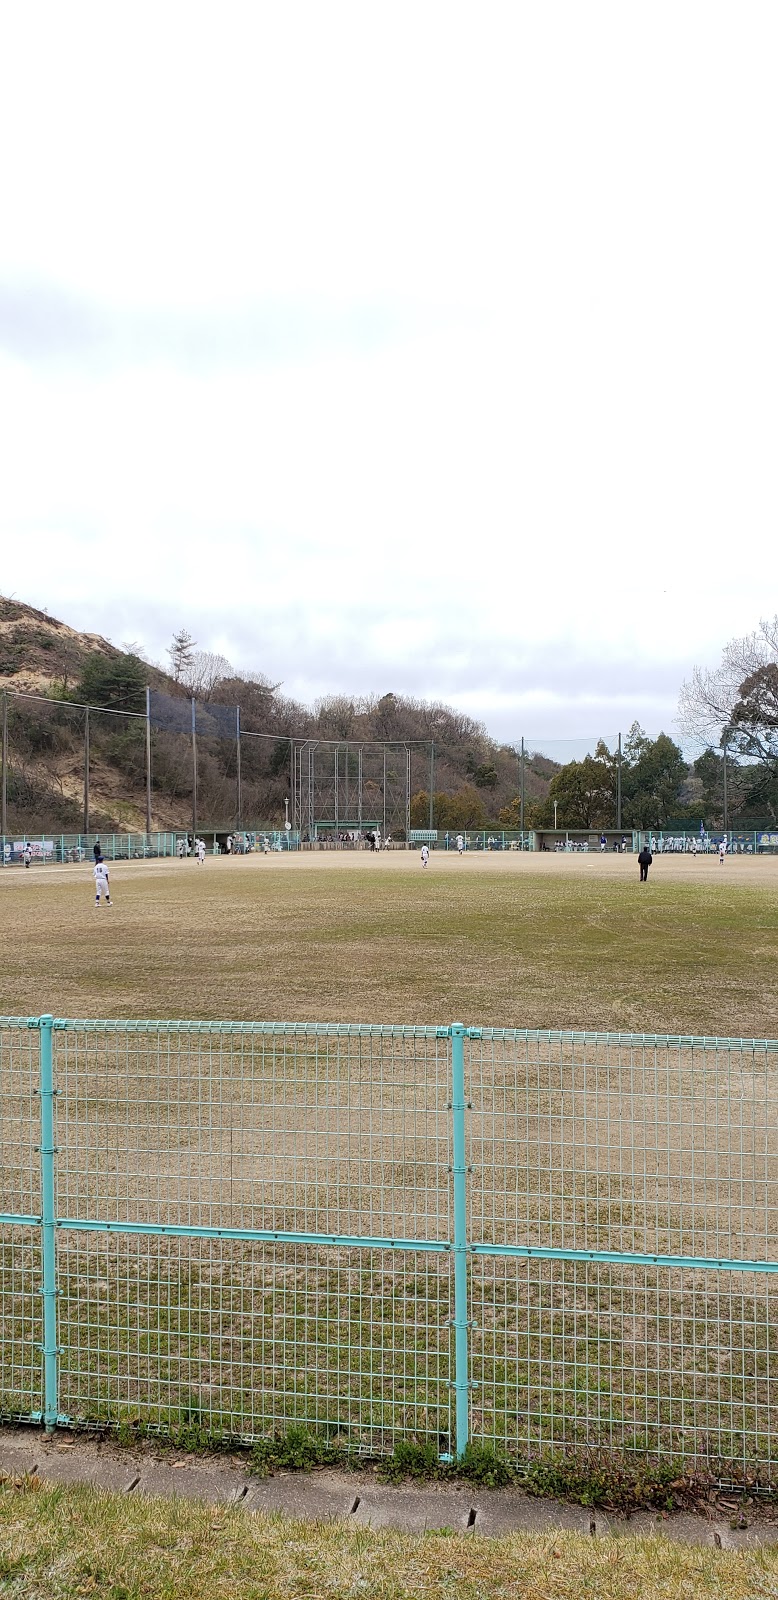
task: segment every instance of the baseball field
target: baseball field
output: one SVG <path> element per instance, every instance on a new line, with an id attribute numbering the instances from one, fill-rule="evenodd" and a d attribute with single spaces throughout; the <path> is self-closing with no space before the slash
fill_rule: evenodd
<path id="1" fill-rule="evenodd" d="M 472 1024 L 774 1037 L 778 1029 L 775 974 L 778 949 L 778 858 L 657 857 L 643 886 L 633 856 L 433 853 L 426 871 L 414 852 L 248 856 L 117 864 L 111 875 L 113 905 L 96 910 L 90 866 L 12 868 L 0 874 L 0 915 L 3 931 L 0 1012 L 93 1017 L 204 1018 Z"/>

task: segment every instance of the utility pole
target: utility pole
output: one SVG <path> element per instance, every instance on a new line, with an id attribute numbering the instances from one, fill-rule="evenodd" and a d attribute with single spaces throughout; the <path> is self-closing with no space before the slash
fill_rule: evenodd
<path id="1" fill-rule="evenodd" d="M 723 825 L 725 833 L 728 831 L 728 780 L 727 757 L 727 743 L 725 739 L 723 746 Z"/>
<path id="2" fill-rule="evenodd" d="M 434 774 L 435 752 L 434 741 L 432 741 L 430 748 L 430 775 L 429 798 L 429 820 L 428 825 L 431 832 L 434 828 Z"/>

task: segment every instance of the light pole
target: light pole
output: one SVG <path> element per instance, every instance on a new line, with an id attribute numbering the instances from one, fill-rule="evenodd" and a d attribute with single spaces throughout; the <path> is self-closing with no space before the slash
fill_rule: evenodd
<path id="1" fill-rule="evenodd" d="M 554 809 L 554 830 L 557 831 L 557 819 L 558 805 L 558 801 L 555 800 L 553 803 Z"/>

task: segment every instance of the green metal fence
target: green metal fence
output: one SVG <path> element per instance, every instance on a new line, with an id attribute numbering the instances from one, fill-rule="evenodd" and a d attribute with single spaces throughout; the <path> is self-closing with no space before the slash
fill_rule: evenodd
<path id="1" fill-rule="evenodd" d="M 131 1420 L 162 1430 L 186 1422 L 247 1442 L 302 1422 L 360 1451 L 387 1452 L 401 1436 L 433 1441 L 441 1456 L 459 1455 L 474 1435 L 523 1460 L 543 1448 L 582 1446 L 672 1454 L 690 1463 L 776 1466 L 778 1146 L 778 1042 L 464 1028 L 75 1020 L 0 1018 L 0 1293 L 3 1334 L 0 1413 L 55 1426 L 105 1426 Z"/>
<path id="2" fill-rule="evenodd" d="M 92 860 L 94 845 L 99 844 L 104 859 L 109 861 L 147 859 L 176 855 L 182 834 L 174 831 L 149 833 L 151 834 L 104 832 L 62 834 L 61 833 L 0 835 L 0 867 L 23 866 L 25 849 L 29 845 L 32 865 L 52 865 Z"/>

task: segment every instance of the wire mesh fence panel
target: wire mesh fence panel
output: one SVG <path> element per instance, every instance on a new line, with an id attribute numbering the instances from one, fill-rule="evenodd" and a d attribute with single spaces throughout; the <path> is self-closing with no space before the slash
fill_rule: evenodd
<path id="1" fill-rule="evenodd" d="M 23 1417 L 40 1412 L 42 1402 L 40 1341 L 41 1337 L 41 1270 L 39 1228 L 31 1219 L 41 1216 L 40 1190 L 39 1044 L 37 1030 L 27 1028 L 25 1019 L 0 1019 L 0 1216 L 4 1219 L 0 1224 L 0 1417 Z"/>
<path id="2" fill-rule="evenodd" d="M 41 1304 L 41 1264 L 40 1231 L 37 1226 L 0 1223 L 0 1326 L 2 1330 L 0 1341 L 0 1420 L 37 1420 L 42 1410 Z"/>
<path id="3" fill-rule="evenodd" d="M 473 1249 L 473 1372 L 483 1398 L 480 1425 L 513 1452 L 541 1445 L 591 1444 L 668 1450 L 709 1460 L 773 1460 L 770 1377 L 776 1361 L 771 1316 L 775 1279 L 769 1271 L 778 1221 L 778 1152 L 775 1138 L 778 1054 L 772 1041 L 653 1040 L 630 1036 L 516 1033 L 486 1030 L 468 1045 L 470 1232 Z M 564 1259 L 577 1253 L 614 1256 L 610 1261 Z M 716 1270 L 724 1262 L 742 1263 L 748 1270 Z M 541 1259 L 542 1251 L 559 1252 L 560 1259 Z"/>
<path id="4" fill-rule="evenodd" d="M 2 1153 L 0 1164 L 0 1213 L 23 1217 L 40 1216 L 40 1111 L 38 1098 L 39 1084 L 39 1037 L 36 1028 L 28 1028 L 26 1019 L 0 1018 L 0 1149 Z"/>
<path id="5" fill-rule="evenodd" d="M 472 1341 L 472 1372 L 477 1383 L 470 1426 L 515 1458 L 524 1459 L 544 1449 L 578 1447 L 660 1454 L 724 1472 L 728 1466 L 772 1468 L 778 1463 L 776 1381 L 778 1371 L 776 1275 L 673 1269 L 597 1262 L 477 1257 L 472 1268 L 472 1307 L 476 1325 Z"/>
<path id="6" fill-rule="evenodd" d="M 470 1236 L 482 1242 L 761 1261 L 770 1258 L 778 1231 L 778 1047 L 771 1041 L 644 1040 L 639 1036 L 515 1033 L 484 1029 L 481 1039 L 469 1043 L 470 1089 L 473 1109 L 467 1129 L 475 1175 L 470 1188 Z"/>
<path id="7" fill-rule="evenodd" d="M 448 1043 L 431 1030 L 354 1029 L 312 1025 L 275 1030 L 256 1025 L 75 1024 L 56 1033 L 58 1215 L 127 1223 L 296 1231 L 379 1238 L 448 1239 L 449 1233 Z"/>
<path id="8" fill-rule="evenodd" d="M 57 1165 L 60 1409 L 76 1420 L 92 1421 L 132 1414 L 160 1428 L 196 1416 L 209 1428 L 248 1438 L 299 1421 L 342 1433 L 353 1445 L 381 1449 L 409 1428 L 432 1439 L 448 1435 L 450 1319 L 448 1045 L 434 1030 L 243 1025 L 75 1024 L 55 1030 Z M 147 1229 L 180 1228 L 291 1233 L 299 1240 L 142 1236 Z M 396 1248 L 367 1248 L 371 1240 L 395 1242 Z"/>
<path id="9" fill-rule="evenodd" d="M 448 1386 L 451 1297 L 450 1257 L 439 1254 L 167 1238 L 63 1234 L 59 1250 L 61 1372 L 60 1395 L 63 1412 L 80 1426 L 130 1421 L 165 1430 L 191 1426 L 235 1438 L 256 1439 L 300 1424 L 350 1447 L 373 1453 L 390 1452 L 396 1439 L 410 1434 L 432 1441 L 444 1452 L 451 1448 Z"/>
<path id="10" fill-rule="evenodd" d="M 548 1447 L 646 1451 L 724 1471 L 778 1467 L 773 1379 L 778 1375 L 776 1085 L 778 1042 L 329 1024 L 54 1021 L 0 1018 L 0 1307 L 4 1337 L 0 1362 L 0 1415 L 32 1418 L 41 1415 L 41 1276 L 46 1277 L 45 1416 L 92 1426 L 125 1420 L 253 1440 L 300 1422 L 361 1451 L 381 1452 L 409 1433 L 447 1454 L 462 1450 L 468 1431 L 521 1458 Z"/>

